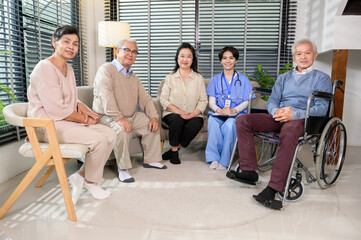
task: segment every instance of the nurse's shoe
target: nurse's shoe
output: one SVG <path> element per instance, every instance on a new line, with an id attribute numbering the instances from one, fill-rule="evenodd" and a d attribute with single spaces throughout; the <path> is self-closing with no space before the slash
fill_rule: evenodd
<path id="1" fill-rule="evenodd" d="M 212 169 L 216 169 L 220 166 L 218 162 L 216 161 L 212 161 L 210 165 L 208 166 Z"/>
<path id="2" fill-rule="evenodd" d="M 227 168 L 219 164 L 219 166 L 215 169 L 218 171 L 223 171 L 227 169 Z"/>

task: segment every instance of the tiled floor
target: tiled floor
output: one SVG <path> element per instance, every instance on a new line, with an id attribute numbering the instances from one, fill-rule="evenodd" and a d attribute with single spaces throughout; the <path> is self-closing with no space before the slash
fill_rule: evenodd
<path id="1" fill-rule="evenodd" d="M 216 172 L 208 168 L 204 161 L 204 145 L 192 145 L 186 150 L 182 150 L 181 155 L 182 164 L 176 167 L 167 162 L 168 170 L 151 170 L 142 168 L 139 164 L 140 158 L 135 159 L 136 167 L 130 172 L 136 179 L 136 183 L 124 185 L 115 178 L 114 168 L 108 166 L 105 170 L 103 185 L 112 191 L 111 197 L 104 201 L 93 200 L 87 192 L 83 194 L 76 208 L 78 220 L 75 224 L 68 221 L 57 181 L 54 175 L 40 190 L 30 186 L 0 222 L 0 240 L 7 239 L 74 239 L 78 240 L 107 239 L 165 240 L 174 239 L 257 239 L 262 240 L 319 239 L 361 239 L 361 165 L 359 161 L 361 153 L 361 147 L 348 147 L 345 164 L 336 185 L 321 191 L 316 183 L 305 184 L 305 194 L 299 202 L 288 203 L 283 211 L 273 211 L 265 208 L 254 201 L 250 195 L 258 192 L 267 184 L 269 173 L 262 173 L 257 187 L 251 188 L 225 178 L 225 172 Z M 1 206 L 24 175 L 24 173 L 0 185 L 0 204 Z M 73 173 L 79 166 L 74 160 L 67 164 L 67 174 Z M 304 149 L 301 154 L 301 159 L 309 159 L 308 149 Z M 312 160 L 304 160 L 307 166 L 313 166 Z"/>

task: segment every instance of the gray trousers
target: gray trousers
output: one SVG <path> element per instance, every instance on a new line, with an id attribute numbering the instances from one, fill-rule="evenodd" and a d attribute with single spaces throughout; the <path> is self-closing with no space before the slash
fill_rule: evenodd
<path id="1" fill-rule="evenodd" d="M 156 132 L 151 132 L 149 129 L 149 123 L 150 119 L 142 112 L 136 112 L 131 118 L 127 118 L 131 123 L 132 128 L 130 134 L 126 133 L 120 125 L 112 118 L 108 116 L 103 116 L 100 122 L 105 125 L 108 126 L 114 130 L 117 136 L 116 145 L 115 143 L 114 152 L 118 168 L 121 169 L 128 169 L 132 168 L 132 165 L 129 152 L 129 143 L 132 137 L 132 133 L 136 134 L 137 136 L 141 137 L 141 143 L 143 148 L 144 154 L 144 163 L 152 163 L 161 161 L 161 154 L 160 137 L 159 130 Z"/>

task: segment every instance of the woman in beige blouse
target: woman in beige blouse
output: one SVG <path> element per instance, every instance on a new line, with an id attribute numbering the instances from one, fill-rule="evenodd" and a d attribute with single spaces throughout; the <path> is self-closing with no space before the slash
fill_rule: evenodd
<path id="1" fill-rule="evenodd" d="M 207 98 L 205 85 L 203 77 L 197 71 L 197 60 L 194 48 L 188 43 L 183 43 L 178 49 L 175 58 L 176 65 L 172 73 L 166 77 L 160 98 L 160 102 L 164 109 L 162 121 L 169 126 L 169 140 L 171 147 L 171 149 L 162 155 L 163 160 L 169 160 L 173 164 L 179 164 L 181 163 L 178 152 L 181 147 L 187 147 L 201 129 L 203 125 L 202 113 L 205 109 L 207 105 Z"/>
<path id="2" fill-rule="evenodd" d="M 75 78 L 73 68 L 66 62 L 77 55 L 79 44 L 79 37 L 77 28 L 67 25 L 55 30 L 52 39 L 52 45 L 54 48 L 54 53 L 48 58 L 40 61 L 35 67 L 30 76 L 30 85 L 27 92 L 29 102 L 27 116 L 33 118 L 50 118 L 54 120 L 55 126 L 57 132 L 59 143 L 85 144 L 90 149 L 85 158 L 84 164 L 79 171 L 69 177 L 69 181 L 72 186 L 72 197 L 74 205 L 78 200 L 83 188 L 86 188 L 95 199 L 104 199 L 111 195 L 109 191 L 104 190 L 95 183 L 102 182 L 103 170 L 104 166 L 115 144 L 116 136 L 113 130 L 103 125 L 99 124 L 100 118 L 97 114 L 89 110 L 81 103 L 77 101 L 77 94 Z M 47 141 L 47 137 L 40 131 L 38 135 L 39 140 Z"/>

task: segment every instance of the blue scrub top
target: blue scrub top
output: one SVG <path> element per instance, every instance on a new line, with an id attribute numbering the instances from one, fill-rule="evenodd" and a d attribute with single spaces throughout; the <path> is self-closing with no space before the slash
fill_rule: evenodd
<path id="1" fill-rule="evenodd" d="M 249 100 L 250 93 L 252 92 L 252 86 L 247 76 L 241 73 L 236 73 L 232 82 L 228 84 L 228 81 L 224 81 L 222 77 L 223 72 L 213 77 L 207 87 L 207 95 L 210 96 L 215 97 L 217 106 L 223 109 L 225 105 L 225 101 L 228 97 L 228 88 L 231 87 L 231 92 L 230 96 L 231 102 L 230 108 L 234 108 L 239 105 L 243 102 Z M 247 113 L 246 109 L 239 113 Z M 223 87 L 223 93 L 222 92 L 222 85 Z M 252 97 L 255 98 L 255 95 Z"/>

